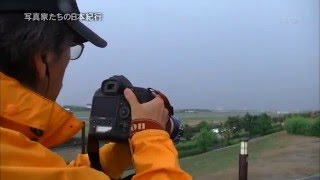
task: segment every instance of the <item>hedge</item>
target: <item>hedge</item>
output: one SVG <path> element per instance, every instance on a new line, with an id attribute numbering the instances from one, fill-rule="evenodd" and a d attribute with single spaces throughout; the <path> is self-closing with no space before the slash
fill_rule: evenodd
<path id="1" fill-rule="evenodd" d="M 289 118 L 286 120 L 285 127 L 286 131 L 291 134 L 303 135 L 312 136 L 316 136 L 320 137 L 320 120 L 317 116 L 317 118 L 305 118 L 300 116 L 296 117 Z"/>

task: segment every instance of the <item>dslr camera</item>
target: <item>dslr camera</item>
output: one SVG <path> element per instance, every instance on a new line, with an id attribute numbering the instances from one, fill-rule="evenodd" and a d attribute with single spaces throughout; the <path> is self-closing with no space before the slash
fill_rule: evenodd
<path id="1" fill-rule="evenodd" d="M 174 143 L 178 143 L 183 133 L 184 126 L 182 122 L 179 118 L 173 116 L 174 110 L 166 96 L 160 92 L 151 88 L 134 87 L 128 79 L 121 75 L 111 77 L 103 81 L 100 88 L 95 92 L 92 102 L 92 107 L 90 115 L 90 119 L 89 134 L 94 137 L 98 140 L 103 140 L 117 142 L 127 142 L 130 134 L 131 126 L 131 110 L 130 106 L 125 97 L 123 93 L 126 88 L 130 88 L 134 93 L 140 103 L 145 103 L 155 98 L 155 94 L 159 94 L 164 101 L 165 106 L 169 112 L 169 118 L 167 126 L 167 131 L 169 132 L 170 136 Z"/>

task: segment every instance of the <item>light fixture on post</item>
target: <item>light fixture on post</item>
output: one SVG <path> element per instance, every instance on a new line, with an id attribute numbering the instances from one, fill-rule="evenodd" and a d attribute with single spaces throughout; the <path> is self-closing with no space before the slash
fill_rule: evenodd
<path id="1" fill-rule="evenodd" d="M 248 144 L 249 138 L 243 138 L 241 141 L 240 146 L 239 163 L 239 180 L 247 180 L 248 168 Z"/>

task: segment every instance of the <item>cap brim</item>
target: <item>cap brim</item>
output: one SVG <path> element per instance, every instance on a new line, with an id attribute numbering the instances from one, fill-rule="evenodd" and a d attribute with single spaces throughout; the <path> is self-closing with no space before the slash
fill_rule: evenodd
<path id="1" fill-rule="evenodd" d="M 79 21 L 66 21 L 69 26 L 83 38 L 83 42 L 89 41 L 90 42 L 96 46 L 102 48 L 106 47 L 107 46 L 107 42 L 90 29 L 82 23 Z"/>

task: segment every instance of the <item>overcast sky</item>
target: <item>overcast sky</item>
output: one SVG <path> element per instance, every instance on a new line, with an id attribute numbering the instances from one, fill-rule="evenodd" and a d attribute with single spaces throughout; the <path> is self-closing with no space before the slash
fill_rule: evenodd
<path id="1" fill-rule="evenodd" d="M 161 90 L 168 96 L 175 108 L 205 108 L 275 110 L 302 110 L 319 109 L 319 0 L 222 0 L 218 1 L 208 0 L 113 0 L 78 0 L 78 6 L 82 12 L 103 12 L 103 20 L 98 22 L 83 22 L 108 41 L 108 47 L 101 49 L 87 43 L 83 54 L 79 60 L 70 62 L 65 75 L 64 86 L 57 101 L 62 105 L 72 104 L 83 105 L 91 103 L 93 94 L 104 79 L 117 74 L 125 75 L 135 86 L 150 87 Z"/>

